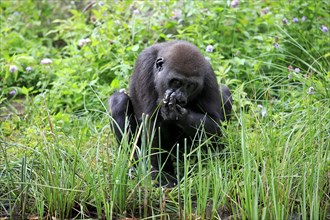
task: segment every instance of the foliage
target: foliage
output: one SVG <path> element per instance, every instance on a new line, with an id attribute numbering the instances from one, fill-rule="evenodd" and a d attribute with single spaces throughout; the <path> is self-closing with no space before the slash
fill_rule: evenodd
<path id="1" fill-rule="evenodd" d="M 330 25 L 330 4 L 328 0 L 312 1 L 182 1 L 96 1 L 2 0 L 0 4 L 1 37 L 0 76 L 0 186 L 0 216 L 23 217 L 31 216 L 64 218 L 75 217 L 119 218 L 127 216 L 160 218 L 217 219 L 228 217 L 243 219 L 328 219 L 330 207 L 329 199 L 330 93 L 330 42 L 328 29 Z M 186 153 L 183 161 L 177 161 L 180 184 L 172 189 L 153 188 L 148 161 L 150 153 L 149 139 L 145 137 L 144 148 L 135 149 L 126 139 L 117 145 L 110 128 L 106 106 L 107 98 L 114 90 L 127 87 L 137 55 L 145 48 L 155 43 L 175 39 L 187 40 L 197 45 L 210 61 L 220 82 L 229 86 L 233 93 L 234 103 L 233 118 L 223 130 L 223 137 L 219 138 L 226 148 L 218 154 L 204 149 L 208 142 L 203 139 L 203 135 L 198 135 L 199 146 L 191 153 Z M 129 160 L 134 148 L 142 158 L 136 162 Z"/>

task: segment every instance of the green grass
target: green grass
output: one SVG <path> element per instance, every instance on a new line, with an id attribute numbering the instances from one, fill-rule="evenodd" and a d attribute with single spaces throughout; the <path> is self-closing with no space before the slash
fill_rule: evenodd
<path id="1" fill-rule="evenodd" d="M 330 89 L 329 33 L 321 29 L 322 25 L 330 27 L 329 1 L 240 1 L 238 8 L 231 8 L 227 2 L 195 1 L 180 2 L 126 1 L 120 2 L 104 1 L 104 6 L 98 1 L 83 13 L 88 1 L 75 2 L 19 1 L 0 1 L 1 40 L 0 73 L 0 217 L 16 218 L 99 219 L 119 219 L 127 217 L 148 219 L 330 219 Z M 155 138 L 157 127 L 147 127 L 147 116 L 131 142 L 125 133 L 121 143 L 117 143 L 110 125 L 111 120 L 106 108 L 107 99 L 115 89 L 127 88 L 134 63 L 140 51 L 153 43 L 173 39 L 184 39 L 196 44 L 210 60 L 219 81 L 228 85 L 232 92 L 234 101 L 232 119 L 222 127 L 222 135 L 217 139 L 225 148 L 214 150 L 200 127 L 196 133 L 194 146 L 173 146 L 172 154 L 179 155 L 179 150 L 184 152 L 183 158 L 175 160 L 176 173 L 180 180 L 175 188 L 156 187 L 151 177 L 150 155 L 154 152 L 151 140 Z M 79 40 L 88 38 L 92 41 L 83 47 L 78 46 Z M 52 59 L 53 63 L 45 66 L 39 62 L 46 57 Z M 206 45 L 214 45 L 214 53 L 205 53 Z M 136 145 L 137 136 L 142 138 L 141 145 Z M 133 154 L 138 154 L 139 160 L 133 160 Z M 292 18 L 298 18 L 300 22 L 294 23 Z M 288 24 L 283 23 L 284 18 L 288 20 Z M 14 65 L 18 70 L 11 71 Z M 269 12 L 263 13 L 268 6 Z"/>
<path id="2" fill-rule="evenodd" d="M 201 138 L 196 141 L 200 143 L 191 154 L 186 150 L 183 162 L 177 161 L 178 171 L 181 178 L 180 184 L 171 190 L 154 187 L 150 175 L 151 170 L 149 165 L 150 145 L 146 137 L 141 149 L 137 149 L 141 159 L 137 161 L 129 161 L 133 146 L 125 140 L 119 145 L 115 142 L 110 129 L 106 113 L 96 122 L 87 116 L 81 118 L 70 116 L 72 130 L 62 131 L 62 121 L 32 105 L 28 122 L 21 122 L 25 133 L 15 135 L 15 140 L 1 139 L 2 162 L 1 167 L 1 185 L 3 186 L 1 195 L 2 213 L 13 217 L 18 216 L 37 215 L 41 217 L 47 215 L 59 218 L 80 217 L 108 218 L 126 216 L 162 218 L 206 218 L 216 219 L 231 216 L 242 219 L 286 219 L 298 216 L 302 219 L 327 219 L 329 211 L 329 130 L 329 103 L 320 105 L 307 105 L 302 109 L 296 109 L 297 99 L 291 111 L 275 119 L 269 115 L 265 118 L 260 117 L 258 112 L 250 114 L 242 109 L 235 113 L 235 117 L 223 131 L 226 148 L 218 153 L 205 150 L 206 145 Z M 128 176 L 131 167 L 133 163 L 135 168 L 132 177 Z M 307 103 L 312 100 L 300 100 Z"/>

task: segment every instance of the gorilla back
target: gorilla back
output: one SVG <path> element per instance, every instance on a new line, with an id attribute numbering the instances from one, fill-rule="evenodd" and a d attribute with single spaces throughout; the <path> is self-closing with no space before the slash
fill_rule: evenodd
<path id="1" fill-rule="evenodd" d="M 123 131 L 125 129 L 122 122 L 125 121 L 125 115 L 131 116 L 135 116 L 138 125 L 141 123 L 143 114 L 153 116 L 150 121 L 155 123 L 157 128 L 160 127 L 160 134 L 161 140 L 160 147 L 158 141 L 153 142 L 154 147 L 163 149 L 169 152 L 177 143 L 182 144 L 184 139 L 191 140 L 194 136 L 198 127 L 202 126 L 208 135 L 212 135 L 217 134 L 220 130 L 220 125 L 222 121 L 229 119 L 232 106 L 232 101 L 231 94 L 228 88 L 223 85 L 219 88 L 216 77 L 210 63 L 206 60 L 197 47 L 192 44 L 185 41 L 172 41 L 163 43 L 156 44 L 143 50 L 137 59 L 130 83 L 130 97 L 126 94 L 118 92 L 112 95 L 109 100 L 109 108 L 115 121 L 119 124 L 119 128 Z M 169 160 L 160 162 L 164 165 L 163 170 L 169 174 L 174 175 L 173 163 Z M 153 167 L 157 169 L 159 163 L 157 156 L 153 156 L 151 163 Z M 130 130 L 135 133 L 136 124 L 130 118 Z M 117 134 L 118 138 L 122 137 Z"/>

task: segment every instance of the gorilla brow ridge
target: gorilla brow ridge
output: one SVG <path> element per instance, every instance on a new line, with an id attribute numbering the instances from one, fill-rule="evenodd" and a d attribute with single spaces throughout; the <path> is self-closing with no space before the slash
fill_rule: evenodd
<path id="1" fill-rule="evenodd" d="M 186 76 L 199 76 L 205 72 L 201 71 L 206 68 L 206 61 L 204 57 L 198 49 L 198 48 L 190 44 L 180 42 L 180 44 L 176 44 L 169 46 L 173 48 L 169 49 L 167 47 L 167 51 L 164 55 L 165 59 L 168 63 L 167 65 L 179 71 L 177 72 Z M 175 68 L 178 67 L 180 68 Z"/>

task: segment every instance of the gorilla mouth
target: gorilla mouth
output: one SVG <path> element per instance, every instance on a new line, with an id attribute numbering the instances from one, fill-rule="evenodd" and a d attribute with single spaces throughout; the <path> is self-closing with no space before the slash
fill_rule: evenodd
<path id="1" fill-rule="evenodd" d="M 171 89 L 170 89 L 166 90 L 163 100 L 163 103 L 166 105 L 172 106 L 179 105 L 182 107 L 184 107 L 187 103 L 187 98 L 185 98 L 185 96 L 179 89 L 175 90 Z"/>

